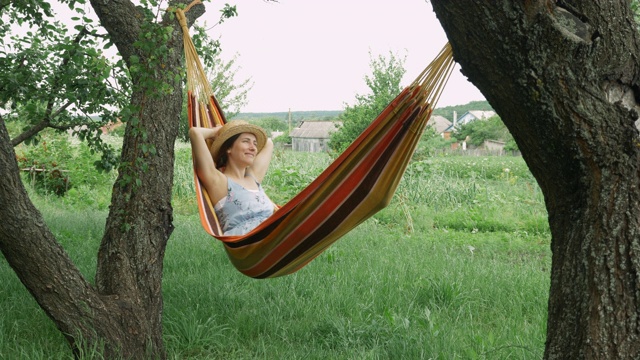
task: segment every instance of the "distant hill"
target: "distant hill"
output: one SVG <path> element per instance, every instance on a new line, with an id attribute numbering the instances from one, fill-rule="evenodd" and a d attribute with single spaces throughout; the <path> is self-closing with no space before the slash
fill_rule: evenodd
<path id="1" fill-rule="evenodd" d="M 473 101 L 466 104 L 436 108 L 432 114 L 442 116 L 452 121 L 453 112 L 455 111 L 458 117 L 469 111 L 474 110 L 489 111 L 493 109 L 487 101 Z M 336 120 L 343 110 L 326 110 L 324 111 L 291 111 L 291 117 L 292 123 L 296 124 L 304 120 Z M 253 121 L 268 118 L 276 118 L 287 122 L 289 118 L 289 112 L 276 112 L 268 113 L 240 113 L 232 119 L 240 119 L 249 121 Z"/>
<path id="2" fill-rule="evenodd" d="M 457 114 L 457 118 L 461 116 L 467 112 L 473 110 L 488 111 L 492 111 L 494 110 L 486 100 L 484 101 L 473 101 L 468 103 L 464 105 L 459 105 L 437 108 L 433 111 L 433 115 L 439 115 L 444 117 L 449 120 L 453 120 L 453 114 L 454 110 Z"/>

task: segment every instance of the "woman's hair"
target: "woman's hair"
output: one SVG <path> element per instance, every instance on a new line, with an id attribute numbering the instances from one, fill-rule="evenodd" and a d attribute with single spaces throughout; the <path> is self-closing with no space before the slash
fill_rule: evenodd
<path id="1" fill-rule="evenodd" d="M 226 167 L 228 159 L 228 155 L 227 150 L 233 146 L 233 144 L 238 138 L 241 134 L 236 134 L 228 139 L 222 144 L 218 153 L 219 154 L 217 159 L 214 159 L 215 164 L 217 168 L 219 168 Z"/>

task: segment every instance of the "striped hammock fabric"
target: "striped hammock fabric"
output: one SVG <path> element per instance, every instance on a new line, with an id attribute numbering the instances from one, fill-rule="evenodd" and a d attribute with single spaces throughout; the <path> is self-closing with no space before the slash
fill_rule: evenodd
<path id="1" fill-rule="evenodd" d="M 343 235 L 389 204 L 425 128 L 432 111 L 450 75 L 454 65 L 451 49 L 448 43 L 429 66 L 385 108 L 363 133 L 323 172 L 300 193 L 280 208 L 269 218 L 248 234 L 241 236 L 226 236 L 222 234 L 211 201 L 194 171 L 195 186 L 202 226 L 209 234 L 222 242 L 233 265 L 242 273 L 253 278 L 271 278 L 293 273 L 307 264 Z M 226 120 L 211 90 L 185 24 L 183 28 L 188 80 L 188 114 L 190 126 L 207 127 L 224 124 Z"/>

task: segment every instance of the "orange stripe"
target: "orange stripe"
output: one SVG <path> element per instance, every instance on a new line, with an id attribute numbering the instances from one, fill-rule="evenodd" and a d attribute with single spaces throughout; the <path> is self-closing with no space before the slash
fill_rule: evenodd
<path id="1" fill-rule="evenodd" d="M 233 264 L 246 275 L 256 277 L 275 277 L 295 272 L 313 259 L 338 238 L 388 204 L 401 179 L 399 175 L 405 170 L 433 109 L 427 102 L 435 102 L 453 67 L 450 48 L 445 48 L 441 54 L 414 82 L 411 86 L 406 88 L 381 112 L 367 129 L 314 181 L 272 216 L 248 234 L 241 236 L 222 236 L 210 201 L 200 183 L 196 184 L 201 220 L 206 230 L 225 243 L 225 248 Z M 226 123 L 224 115 L 215 97 L 211 94 L 208 105 L 200 104 L 194 98 L 189 103 L 190 124 L 210 127 Z M 352 207 L 344 202 L 355 195 L 359 202 Z M 327 221 L 335 222 L 335 228 L 327 228 Z M 350 213 L 343 218 L 337 219 L 346 211 Z M 392 140 L 395 147 L 386 148 Z M 213 230 L 214 225 L 218 227 L 217 232 Z M 411 123 L 403 124 L 410 119 Z"/>
<path id="2" fill-rule="evenodd" d="M 291 233 L 265 256 L 251 268 L 241 270 L 251 276 L 257 276 L 267 270 L 274 264 L 278 262 L 298 245 L 304 242 L 313 231 L 323 224 L 326 218 L 330 215 L 357 189 L 368 174 L 369 170 L 386 148 L 385 147 L 400 129 L 403 121 L 398 121 L 392 129 L 375 144 L 371 150 L 363 154 L 359 162 L 354 167 L 348 166 L 353 170 L 349 172 L 336 172 L 339 182 L 329 181 L 332 185 L 328 187 L 329 193 L 321 191 L 315 194 L 316 199 L 310 203 L 306 203 L 300 207 L 308 209 L 307 213 L 292 215 L 298 225 Z M 397 117 L 403 119 L 407 117 L 411 110 L 410 108 Z M 348 223 L 350 219 L 346 219 L 341 223 Z M 319 199 L 320 203 L 316 203 Z"/>

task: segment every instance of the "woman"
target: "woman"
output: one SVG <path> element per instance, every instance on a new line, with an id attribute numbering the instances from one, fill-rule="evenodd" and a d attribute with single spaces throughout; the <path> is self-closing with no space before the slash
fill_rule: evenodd
<path id="1" fill-rule="evenodd" d="M 194 160 L 195 169 L 198 177 L 215 206 L 214 208 L 224 235 L 242 235 L 247 233 L 273 214 L 275 206 L 264 192 L 260 184 L 266 174 L 273 152 L 273 142 L 267 138 L 265 131 L 259 127 L 240 120 L 234 120 L 220 127 L 208 128 L 192 127 L 189 132 Z M 207 144 L 207 139 L 212 139 L 211 148 Z"/>

